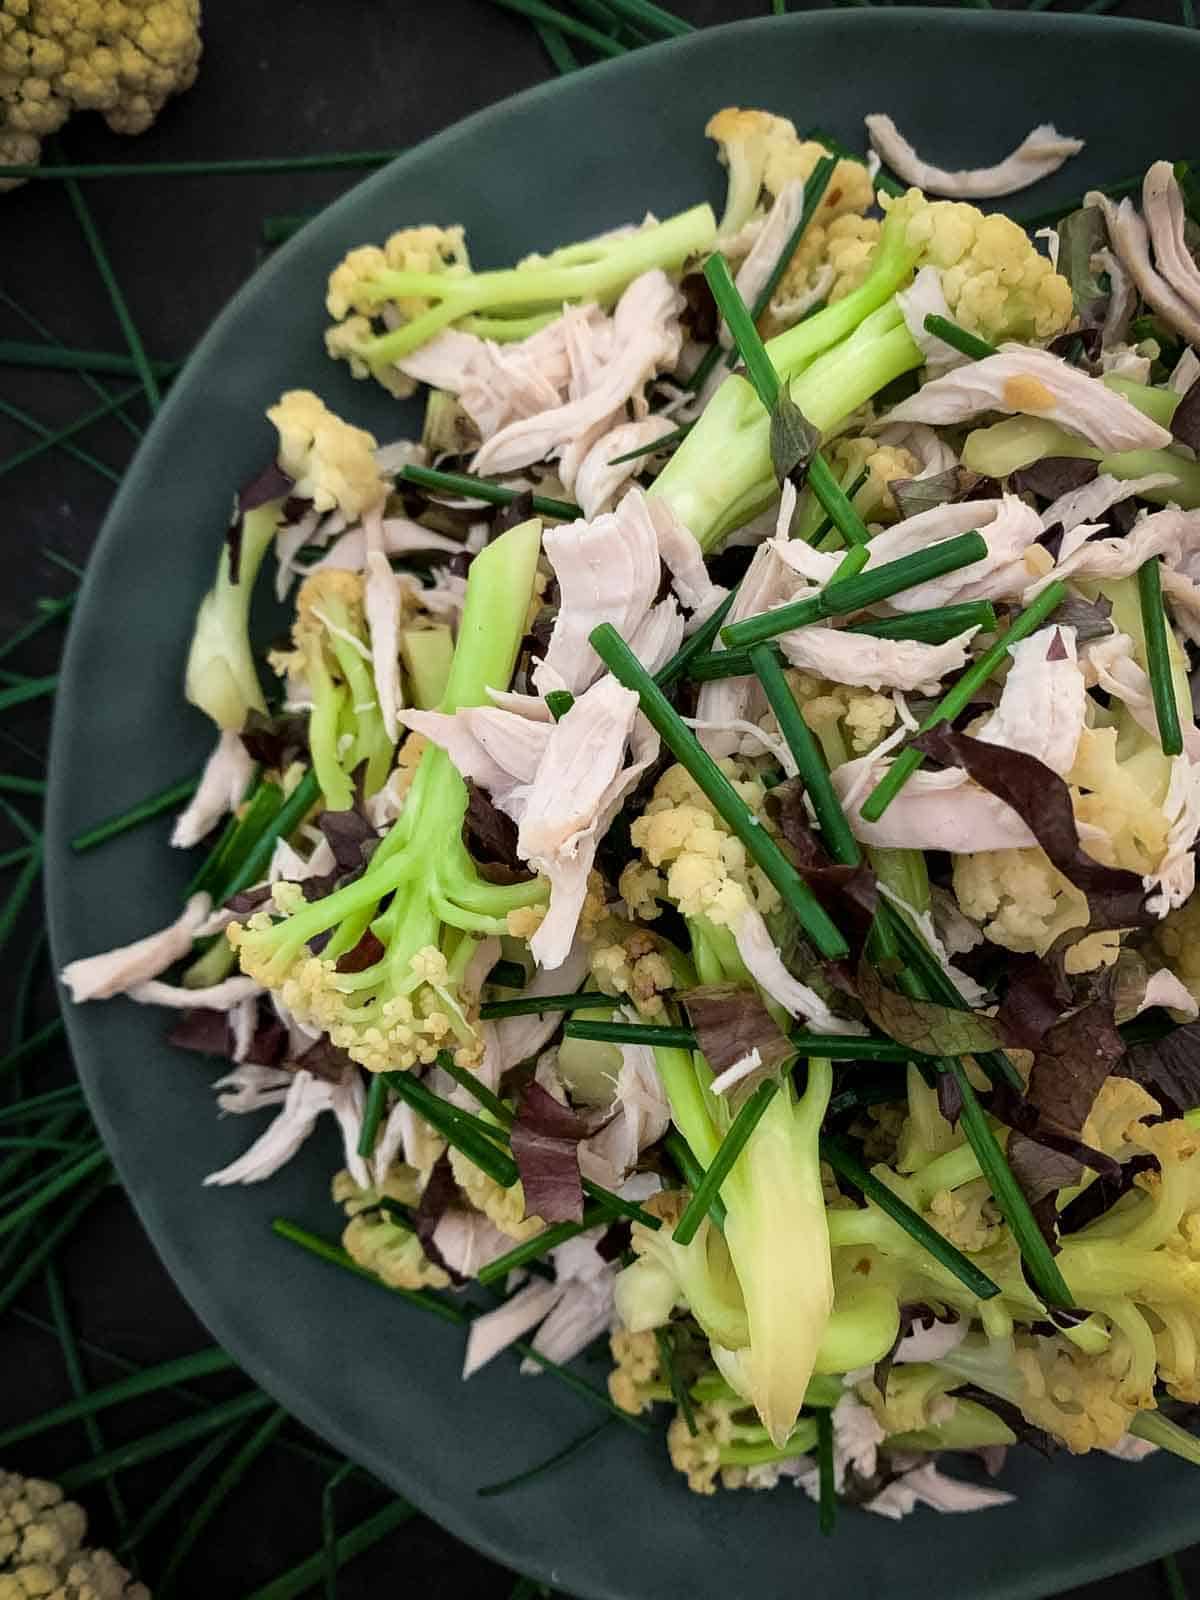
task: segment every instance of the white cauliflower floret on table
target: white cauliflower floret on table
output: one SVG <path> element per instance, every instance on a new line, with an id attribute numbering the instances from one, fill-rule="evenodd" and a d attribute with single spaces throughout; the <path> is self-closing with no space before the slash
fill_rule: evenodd
<path id="1" fill-rule="evenodd" d="M 83 1547 L 88 1519 L 80 1506 L 66 1500 L 55 1483 L 0 1471 L 0 1600 L 150 1600 L 149 1592 L 143 1584 L 131 1581 L 130 1575 L 107 1550 Z"/>

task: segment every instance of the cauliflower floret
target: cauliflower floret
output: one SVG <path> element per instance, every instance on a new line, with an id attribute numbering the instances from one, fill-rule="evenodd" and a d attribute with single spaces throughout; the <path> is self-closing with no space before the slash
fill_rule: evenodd
<path id="1" fill-rule="evenodd" d="M 1020 1378 L 1018 1405 L 1029 1423 L 1048 1430 L 1074 1453 L 1085 1453 L 1093 1448 L 1111 1449 L 1125 1433 L 1138 1410 L 1153 1407 L 1153 1395 L 1130 1385 L 1127 1366 L 1119 1341 L 1100 1355 L 1089 1355 L 1061 1340 L 1050 1338 L 1019 1339 L 1014 1357 Z"/>
<path id="2" fill-rule="evenodd" d="M 953 857 L 953 888 L 963 914 L 982 925 L 988 939 L 1010 950 L 1043 954 L 1058 937 L 1074 928 L 1085 927 L 1089 919 L 1086 897 L 1058 871 L 1040 847 L 979 852 Z"/>
<path id="3" fill-rule="evenodd" d="M 84 1549 L 82 1542 L 87 1529 L 86 1516 L 81 1506 L 63 1499 L 62 1491 L 52 1483 L 0 1471 L 0 1600 L 27 1600 L 38 1595 L 49 1600 L 150 1600 L 149 1591 L 141 1584 L 130 1581 L 130 1575 L 108 1551 Z"/>
<path id="4" fill-rule="evenodd" d="M 452 1148 L 449 1153 L 453 1175 L 460 1188 L 474 1207 L 485 1215 L 499 1231 L 518 1242 L 528 1240 L 547 1226 L 539 1216 L 526 1216 L 524 1192 L 520 1181 L 509 1188 L 504 1188 L 460 1152 Z"/>
<path id="5" fill-rule="evenodd" d="M 590 959 L 591 973 L 603 993 L 613 996 L 627 996 L 645 1018 L 659 1016 L 664 1012 L 663 995 L 671 989 L 674 980 L 670 962 L 663 953 L 658 939 L 646 930 L 611 918 L 605 922 L 592 947 Z"/>
<path id="6" fill-rule="evenodd" d="M 360 1189 L 348 1171 L 337 1173 L 330 1188 L 335 1202 L 341 1204 L 349 1220 L 341 1238 L 344 1247 L 353 1260 L 389 1286 L 411 1290 L 448 1287 L 450 1279 L 443 1269 L 428 1260 L 415 1233 L 379 1204 L 384 1196 L 410 1207 L 418 1203 L 422 1184 L 415 1169 L 396 1165 L 381 1185 Z"/>
<path id="7" fill-rule="evenodd" d="M 727 107 L 715 114 L 705 128 L 706 135 L 718 143 L 718 157 L 728 170 L 727 206 L 718 231 L 722 241 L 727 240 L 754 218 L 764 194 L 773 201 L 790 180 L 807 178 L 828 151 L 820 142 L 800 140 L 792 121 L 765 111 Z M 874 189 L 864 163 L 842 158 L 835 167 L 813 222 L 820 226 L 849 212 L 862 213 L 875 202 Z"/>
<path id="8" fill-rule="evenodd" d="M 1153 872 L 1167 850 L 1169 823 L 1162 807 L 1170 777 L 1169 763 L 1154 740 L 1145 737 L 1133 752 L 1118 757 L 1118 731 L 1114 728 L 1084 729 L 1068 780 L 1075 790 L 1074 809 L 1078 820 L 1101 829 L 1106 839 L 1088 839 L 1087 850 L 1107 865 L 1117 866 L 1145 875 Z"/>
<path id="9" fill-rule="evenodd" d="M 868 273 L 881 229 L 880 221 L 849 212 L 824 225 L 809 223 L 782 276 L 758 328 L 767 339 L 789 327 L 820 301 L 833 302 L 845 297 L 860 285 Z"/>
<path id="10" fill-rule="evenodd" d="M 887 1435 L 920 1431 L 945 1421 L 954 1411 L 955 1401 L 947 1396 L 947 1391 L 961 1383 L 961 1378 L 930 1364 L 912 1363 L 892 1368 L 889 1374 L 885 1394 L 881 1394 L 872 1376 L 861 1379 L 856 1386 L 856 1394 L 870 1409 Z"/>
<path id="11" fill-rule="evenodd" d="M 1193 994 L 1200 1000 L 1200 895 L 1195 895 L 1178 908 L 1172 910 L 1156 927 L 1154 939 L 1169 967 Z"/>
<path id="12" fill-rule="evenodd" d="M 940 268 L 943 293 L 954 319 L 961 325 L 990 339 L 1047 340 L 1066 328 L 1074 311 L 1070 286 L 1039 253 L 1021 226 L 1001 214 L 986 215 L 964 202 L 930 201 L 917 189 L 910 189 L 904 196 L 879 198 L 884 210 L 904 217 L 909 244 L 920 248 L 922 262 Z"/>
<path id="13" fill-rule="evenodd" d="M 965 1184 L 954 1190 L 940 1190 L 932 1196 L 928 1209 L 928 1220 L 948 1241 L 962 1251 L 973 1253 L 986 1249 L 998 1239 L 1003 1223 L 996 1210 L 986 1181 L 981 1179 L 976 1182 Z"/>
<path id="14" fill-rule="evenodd" d="M 867 435 L 858 438 L 838 440 L 832 451 L 839 477 L 848 484 L 858 479 L 865 469 L 869 476 L 854 498 L 854 505 L 866 522 L 878 521 L 896 516 L 897 506 L 889 486 L 894 480 L 912 478 L 921 471 L 921 463 L 904 447 L 882 445 Z"/>
<path id="15" fill-rule="evenodd" d="M 660 1372 L 659 1349 L 654 1329 L 634 1332 L 618 1327 L 610 1334 L 610 1347 L 615 1365 L 608 1379 L 608 1388 L 613 1401 L 625 1412 L 636 1415 L 650 1409 L 655 1402 L 668 1397 L 669 1391 Z"/>
<path id="16" fill-rule="evenodd" d="M 386 498 L 386 487 L 373 458 L 378 444 L 372 435 L 341 420 L 310 390 L 288 390 L 266 414 L 279 432 L 279 466 L 295 480 L 295 495 L 310 499 L 318 512 L 340 508 L 351 521 Z"/>
<path id="17" fill-rule="evenodd" d="M 851 755 L 863 754 L 874 748 L 896 724 L 898 714 L 893 698 L 863 687 L 841 685 L 804 671 L 788 670 L 787 678 L 806 722 L 820 741 L 831 766 L 839 765 Z"/>
<path id="18" fill-rule="evenodd" d="M 112 131 L 128 134 L 145 132 L 169 97 L 188 88 L 195 81 L 201 50 L 198 0 L 128 0 L 102 5 L 96 0 L 4 0 L 0 7 L 0 160 L 20 165 L 39 161 L 41 138 L 58 130 L 75 109 L 100 110 Z M 0 180 L 0 192 L 13 187 L 22 180 Z"/>

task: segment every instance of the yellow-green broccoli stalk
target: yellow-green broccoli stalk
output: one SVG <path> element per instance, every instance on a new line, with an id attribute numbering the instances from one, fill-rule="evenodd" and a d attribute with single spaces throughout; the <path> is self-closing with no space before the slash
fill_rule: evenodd
<path id="1" fill-rule="evenodd" d="M 478 1061 L 483 1044 L 459 989 L 479 937 L 506 933 L 509 913 L 546 902 L 546 886 L 538 879 L 505 887 L 483 881 L 461 838 L 467 799 L 464 783 L 443 750 L 426 747 L 399 816 L 360 878 L 310 905 L 289 894 L 275 896 L 283 916 L 261 912 L 227 930 L 245 972 L 280 993 L 294 1014 L 328 1031 L 334 1043 L 371 1071 L 405 1068 L 432 1061 L 441 1047 L 456 1047 L 463 1061 Z M 441 710 L 486 703 L 488 688 L 507 688 L 524 630 L 540 548 L 540 523 L 534 520 L 511 530 L 486 548 L 472 563 L 455 655 Z M 383 951 L 362 971 L 338 973 L 337 959 L 358 945 L 369 927 Z M 309 941 L 331 934 L 320 955 L 311 954 Z"/>
<path id="2" fill-rule="evenodd" d="M 185 696 L 221 728 L 239 732 L 250 710 L 266 710 L 248 633 L 250 604 L 257 575 L 278 527 L 288 495 L 309 499 L 317 511 L 339 509 L 352 521 L 383 500 L 387 491 L 374 462 L 375 438 L 337 418 L 311 391 L 288 391 L 266 414 L 279 432 L 278 472 L 269 469 L 244 493 L 239 535 L 222 548 L 213 585 L 200 603 L 188 658 L 185 682 Z"/>

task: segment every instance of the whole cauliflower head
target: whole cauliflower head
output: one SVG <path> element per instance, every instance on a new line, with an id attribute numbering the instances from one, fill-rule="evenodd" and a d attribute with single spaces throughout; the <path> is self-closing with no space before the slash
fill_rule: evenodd
<path id="1" fill-rule="evenodd" d="M 198 0 L 23 0 L 0 0 L 0 163 L 35 164 L 40 158 L 41 139 L 59 130 L 74 110 L 98 110 L 113 131 L 132 135 L 147 130 L 169 97 L 188 88 L 196 78 L 201 51 Z M 0 180 L 0 190 L 11 189 L 22 180 Z"/>
<path id="2" fill-rule="evenodd" d="M 364 511 L 380 505 L 388 492 L 373 457 L 378 443 L 370 433 L 348 424 L 328 409 L 316 394 L 305 390 L 286 391 L 266 414 L 279 433 L 278 465 L 295 480 L 295 495 L 310 499 L 317 511 L 341 510 L 349 520 L 357 520 Z"/>

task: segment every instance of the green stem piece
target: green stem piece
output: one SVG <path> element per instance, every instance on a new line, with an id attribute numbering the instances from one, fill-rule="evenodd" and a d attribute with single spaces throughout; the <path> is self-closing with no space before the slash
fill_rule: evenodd
<path id="1" fill-rule="evenodd" d="M 129 1443 L 117 1447 L 60 1475 L 58 1481 L 65 1493 L 72 1494 L 113 1474 L 180 1448 L 269 1407 L 272 1403 L 269 1396 L 259 1389 L 247 1393 Z"/>
<path id="2" fill-rule="evenodd" d="M 71 842 L 72 849 L 80 853 L 95 847 L 175 808 L 195 794 L 200 779 L 193 777 L 174 784 L 121 813 L 76 836 Z"/>
<path id="3" fill-rule="evenodd" d="M 672 1236 L 675 1242 L 682 1245 L 690 1244 L 710 1208 L 710 1202 L 728 1176 L 742 1150 L 780 1087 L 778 1080 L 768 1079 L 757 1087 L 738 1112 L 679 1221 Z"/>
<path id="4" fill-rule="evenodd" d="M 1148 670 L 1161 746 L 1165 756 L 1179 756 L 1183 750 L 1183 739 L 1170 659 L 1167 622 L 1162 600 L 1160 561 L 1151 557 L 1138 571 L 1137 578 L 1141 615 L 1145 638 Z"/>
<path id="5" fill-rule="evenodd" d="M 998 353 L 998 347 L 981 338 L 948 319 L 932 313 L 924 317 L 924 326 L 927 332 L 972 359 L 983 359 Z"/>
<path id="6" fill-rule="evenodd" d="M 467 475 L 412 465 L 402 467 L 399 477 L 419 487 L 458 497 L 471 498 L 493 505 L 508 506 L 524 492 Z M 584 515 L 579 507 L 571 503 L 541 496 L 533 495 L 532 510 L 537 515 L 568 521 L 578 520 Z"/>

